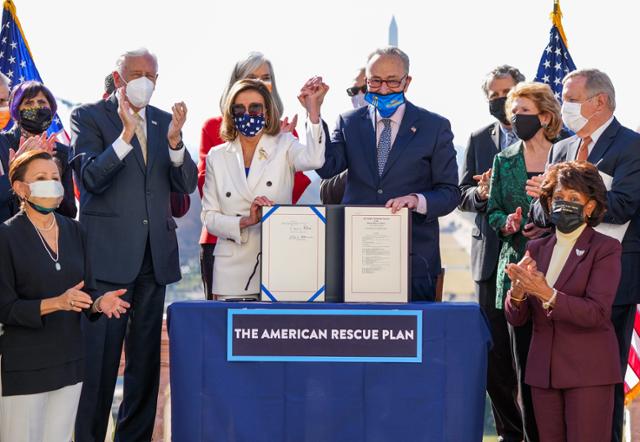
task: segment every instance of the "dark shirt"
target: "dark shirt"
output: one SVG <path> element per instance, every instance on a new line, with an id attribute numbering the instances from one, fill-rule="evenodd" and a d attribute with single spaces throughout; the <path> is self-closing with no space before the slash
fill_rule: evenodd
<path id="1" fill-rule="evenodd" d="M 0 311 L 0 323 L 4 323 L 4 334 L 0 342 L 2 385 L 2 396 L 33 394 L 50 391 L 81 382 L 83 378 L 83 344 L 79 313 L 68 311 L 59 311 L 43 316 L 39 315 L 41 300 L 55 297 L 84 280 L 86 285 L 83 290 L 90 293 L 94 286 L 86 257 L 82 233 L 79 223 L 66 217 L 56 214 L 59 231 L 58 245 L 60 270 L 56 270 L 55 264 L 27 216 L 22 211 L 0 226 Z"/>

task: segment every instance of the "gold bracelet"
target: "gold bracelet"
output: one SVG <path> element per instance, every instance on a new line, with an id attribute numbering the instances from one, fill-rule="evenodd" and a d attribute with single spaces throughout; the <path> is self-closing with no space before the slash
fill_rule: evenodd
<path id="1" fill-rule="evenodd" d="M 553 307 L 554 304 L 557 296 L 557 291 L 554 287 L 552 296 L 549 299 L 549 300 L 542 303 L 542 307 L 546 310 L 548 310 Z"/>
<path id="2" fill-rule="evenodd" d="M 523 298 L 518 299 L 511 296 L 511 300 L 519 303 L 524 301 L 527 300 L 528 296 L 525 292 L 525 296 L 524 294 Z"/>

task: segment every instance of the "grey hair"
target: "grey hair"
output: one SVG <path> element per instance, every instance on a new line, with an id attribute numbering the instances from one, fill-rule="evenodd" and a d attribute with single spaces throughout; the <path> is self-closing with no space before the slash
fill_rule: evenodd
<path id="1" fill-rule="evenodd" d="M 616 105 L 615 94 L 615 90 L 610 78 L 607 74 L 597 69 L 580 69 L 571 72 L 564 77 L 563 81 L 563 85 L 570 79 L 574 77 L 584 77 L 586 81 L 585 84 L 588 96 L 591 97 L 601 93 L 606 95 L 608 99 L 608 106 L 611 111 L 615 111 Z"/>
<path id="2" fill-rule="evenodd" d="M 410 65 L 410 61 L 408 56 L 405 52 L 398 48 L 393 46 L 386 46 L 388 47 L 379 48 L 374 51 L 368 56 L 367 61 L 367 66 L 371 59 L 376 56 L 387 56 L 391 55 L 400 58 L 403 64 L 405 74 L 409 74 Z"/>
<path id="3" fill-rule="evenodd" d="M 272 88 L 271 93 L 275 105 L 281 116 L 283 113 L 284 107 L 281 99 L 278 93 L 277 88 L 274 71 L 271 62 L 260 52 L 250 52 L 245 59 L 238 60 L 232 71 L 228 82 L 220 99 L 220 108 L 223 115 L 227 96 L 233 85 L 238 81 L 246 78 L 257 69 L 264 64 L 266 64 L 271 78 L 271 84 Z"/>
<path id="4" fill-rule="evenodd" d="M 487 74 L 484 81 L 482 85 L 482 89 L 486 97 L 490 96 L 489 95 L 489 85 L 494 79 L 511 77 L 515 84 L 525 81 L 525 76 L 516 68 L 512 66 L 506 64 L 497 67 Z"/>
<path id="5" fill-rule="evenodd" d="M 0 84 L 2 84 L 8 87 L 10 87 L 11 81 L 11 79 L 4 74 L 0 72 Z"/>
<path id="6" fill-rule="evenodd" d="M 118 73 L 122 74 L 122 69 L 127 58 L 150 56 L 154 61 L 157 69 L 158 65 L 158 60 L 156 55 L 152 53 L 146 48 L 142 47 L 134 50 L 127 51 L 119 56 L 116 62 L 116 69 Z"/>

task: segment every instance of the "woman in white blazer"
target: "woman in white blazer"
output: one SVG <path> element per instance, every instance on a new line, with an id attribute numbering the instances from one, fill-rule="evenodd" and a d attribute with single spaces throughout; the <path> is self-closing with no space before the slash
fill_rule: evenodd
<path id="1" fill-rule="evenodd" d="M 307 133 L 307 146 L 303 145 L 290 133 L 280 133 L 280 115 L 266 86 L 260 81 L 246 79 L 236 82 L 227 95 L 221 129 L 221 138 L 227 142 L 209 151 L 206 161 L 206 175 L 202 203 L 202 221 L 209 232 L 219 237 L 214 253 L 215 257 L 213 273 L 212 290 L 215 299 L 236 298 L 258 298 L 260 281 L 259 257 L 260 247 L 260 219 L 262 207 L 277 204 L 291 204 L 293 182 L 295 171 L 315 170 L 324 164 L 325 138 L 320 119 L 321 103 L 329 87 L 318 76 L 307 82 L 298 97 L 308 112 Z"/>

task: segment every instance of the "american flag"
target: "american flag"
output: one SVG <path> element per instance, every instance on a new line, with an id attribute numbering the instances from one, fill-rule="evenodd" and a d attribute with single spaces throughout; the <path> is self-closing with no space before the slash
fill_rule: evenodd
<path id="1" fill-rule="evenodd" d="M 640 392 L 640 312 L 636 311 L 634 327 L 628 360 L 628 364 L 624 379 L 625 393 L 625 403 L 627 404 L 633 400 Z"/>
<path id="2" fill-rule="evenodd" d="M 559 4 L 556 0 L 554 4 L 554 9 L 551 15 L 553 25 L 550 31 L 550 37 L 549 42 L 542 54 L 535 79 L 535 81 L 545 83 L 549 85 L 553 91 L 556 98 L 561 102 L 562 92 L 563 87 L 562 82 L 565 75 L 576 69 L 576 67 L 567 49 L 566 37 L 561 22 L 562 15 Z"/>
<path id="3" fill-rule="evenodd" d="M 0 37 L 0 71 L 8 77 L 11 81 L 12 87 L 26 80 L 36 80 L 42 82 L 41 77 L 37 69 L 31 52 L 20 23 L 16 14 L 16 9 L 12 0 L 4 0 Z M 68 141 L 63 126 L 57 114 L 56 114 L 48 131 L 49 135 L 53 133 L 58 134 L 60 141 Z"/>

